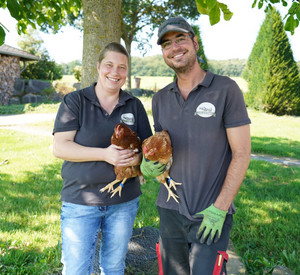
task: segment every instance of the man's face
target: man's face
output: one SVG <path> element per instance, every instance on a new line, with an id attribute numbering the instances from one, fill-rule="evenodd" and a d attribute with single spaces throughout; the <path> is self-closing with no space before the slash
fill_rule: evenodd
<path id="1" fill-rule="evenodd" d="M 185 73 L 192 69 L 192 68 L 197 62 L 197 58 L 196 53 L 198 49 L 198 44 L 196 38 L 192 39 L 190 38 L 189 34 L 178 32 L 170 32 L 163 36 L 161 45 L 162 49 L 163 57 L 167 65 L 173 69 L 177 73 Z"/>

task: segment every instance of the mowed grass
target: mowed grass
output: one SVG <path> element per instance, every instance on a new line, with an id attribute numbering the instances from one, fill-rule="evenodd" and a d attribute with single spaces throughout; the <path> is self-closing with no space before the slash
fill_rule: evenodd
<path id="1" fill-rule="evenodd" d="M 0 149 L 0 179 L 1 183 L 0 188 L 0 217 L 1 215 L 0 224 L 0 274 L 46 274 L 47 270 L 55 271 L 60 268 L 60 257 L 59 236 L 60 232 L 59 209 L 59 194 L 61 187 L 60 167 L 62 163 L 53 157 L 51 152 L 52 138 L 25 134 L 19 132 L 8 130 L 0 130 L 0 138 L 1 142 Z"/>
<path id="2" fill-rule="evenodd" d="M 267 154 L 278 156 L 288 157 L 300 159 L 300 117 L 288 116 L 281 116 L 279 117 L 271 114 L 267 114 L 262 112 L 249 109 L 249 116 L 251 120 L 251 134 L 252 152 Z"/>

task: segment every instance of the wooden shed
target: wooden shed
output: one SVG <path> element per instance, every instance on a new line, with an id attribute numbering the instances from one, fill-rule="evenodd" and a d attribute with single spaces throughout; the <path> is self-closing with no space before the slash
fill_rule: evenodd
<path id="1" fill-rule="evenodd" d="M 8 104 L 10 99 L 12 96 L 14 91 L 14 87 L 15 79 L 20 78 L 21 71 L 25 68 L 26 61 L 40 60 L 40 58 L 27 52 L 10 46 L 5 44 L 0 47 L 0 105 L 4 105 Z M 20 64 L 22 61 L 24 65 L 21 70 Z"/>

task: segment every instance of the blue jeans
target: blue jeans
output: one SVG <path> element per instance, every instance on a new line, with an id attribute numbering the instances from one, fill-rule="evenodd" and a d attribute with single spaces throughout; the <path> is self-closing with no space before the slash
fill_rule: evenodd
<path id="1" fill-rule="evenodd" d="M 101 239 L 100 256 L 99 254 L 101 275 L 124 275 L 126 254 L 128 249 L 128 243 L 132 235 L 132 230 L 139 204 L 139 197 L 128 202 L 116 205 L 100 207 L 79 205 L 65 202 L 62 203 L 61 216 L 62 262 L 64 266 L 62 274 L 67 275 L 90 275 L 93 271 L 93 265 L 97 241 L 98 234 L 101 229 Z"/>

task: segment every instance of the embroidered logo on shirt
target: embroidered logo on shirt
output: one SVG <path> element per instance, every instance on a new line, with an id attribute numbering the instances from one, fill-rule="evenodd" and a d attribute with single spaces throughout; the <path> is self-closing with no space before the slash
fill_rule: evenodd
<path id="1" fill-rule="evenodd" d="M 125 113 L 121 115 L 121 117 L 120 122 L 128 125 L 134 125 L 135 121 L 134 115 L 131 113 Z"/>
<path id="2" fill-rule="evenodd" d="M 216 109 L 214 105 L 208 102 L 202 102 L 197 108 L 195 114 L 194 112 L 195 117 L 197 115 L 201 117 L 206 118 L 214 116 L 215 118 L 216 114 L 216 112 L 215 114 Z"/>

